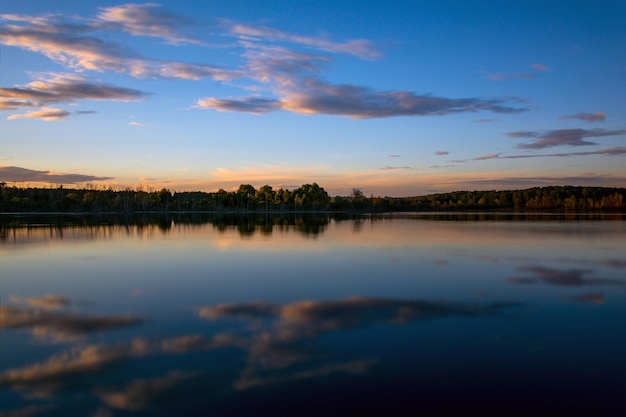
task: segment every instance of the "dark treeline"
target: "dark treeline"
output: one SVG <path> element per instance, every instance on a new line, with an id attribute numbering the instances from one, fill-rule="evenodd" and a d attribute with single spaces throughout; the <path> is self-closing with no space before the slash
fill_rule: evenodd
<path id="1" fill-rule="evenodd" d="M 280 189 L 275 191 L 269 184 L 256 189 L 252 185 L 242 184 L 236 191 L 198 192 L 172 192 L 166 189 L 155 191 L 136 189 L 115 190 L 90 187 L 81 189 L 16 187 L 0 183 L 0 212 L 39 212 L 43 213 L 58 212 L 70 213 L 89 212 L 114 212 L 121 213 L 144 212 L 317 212 L 325 211 L 346 212 L 399 212 L 508 210 L 521 211 L 626 211 L 626 188 L 558 186 L 538 187 L 521 190 L 485 191 L 460 191 L 413 197 L 367 197 L 358 189 L 354 189 L 350 195 L 330 197 L 324 189 L 315 183 L 305 184 L 294 190 Z"/>

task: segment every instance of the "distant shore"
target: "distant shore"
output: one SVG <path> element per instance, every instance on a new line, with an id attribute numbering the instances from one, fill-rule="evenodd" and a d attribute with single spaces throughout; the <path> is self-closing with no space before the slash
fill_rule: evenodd
<path id="1" fill-rule="evenodd" d="M 564 213 L 626 212 L 626 188 L 567 186 L 536 187 L 518 190 L 459 191 L 411 197 L 395 197 L 365 196 L 361 190 L 355 188 L 349 196 L 331 196 L 317 184 L 305 184 L 294 190 L 281 189 L 275 190 L 268 184 L 257 189 L 248 184 L 243 184 L 235 191 L 199 192 L 172 192 L 166 189 L 151 191 L 126 189 L 122 190 L 87 188 L 43 188 L 8 186 L 0 182 L 0 214 L 100 214 L 104 215 L 125 214 L 176 214 L 193 213 L 216 214 L 262 214 L 315 213 L 341 214 L 431 212 L 470 213 L 474 212 L 553 213 Z"/>

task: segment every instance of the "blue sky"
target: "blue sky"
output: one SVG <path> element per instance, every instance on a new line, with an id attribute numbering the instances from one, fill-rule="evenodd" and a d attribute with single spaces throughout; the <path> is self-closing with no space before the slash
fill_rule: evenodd
<path id="1" fill-rule="evenodd" d="M 150 3 L 47 1 L 0 2 L 0 181 L 22 185 L 102 186 L 181 190 L 230 190 L 243 183 L 292 189 L 316 181 L 332 195 L 346 195 L 355 187 L 369 195 L 404 196 L 456 190 L 505 189 L 552 185 L 626 186 L 626 25 L 626 5 L 623 1 L 569 2 L 363 1 L 165 1 Z"/>

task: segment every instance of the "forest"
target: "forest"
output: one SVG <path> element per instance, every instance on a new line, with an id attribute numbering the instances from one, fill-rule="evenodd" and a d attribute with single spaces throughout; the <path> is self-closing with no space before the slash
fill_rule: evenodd
<path id="1" fill-rule="evenodd" d="M 257 189 L 249 184 L 241 184 L 236 191 L 199 192 L 172 192 L 168 189 L 152 190 L 142 188 L 117 190 L 94 186 L 73 189 L 61 187 L 40 188 L 11 186 L 0 181 L 0 213 L 121 213 L 146 212 L 289 212 L 370 212 L 375 213 L 392 212 L 459 211 L 609 211 L 626 212 L 626 188 L 562 186 L 535 187 L 521 190 L 459 191 L 412 197 L 385 197 L 367 196 L 359 189 L 353 189 L 350 195 L 332 197 L 316 183 L 305 184 L 294 190 L 282 189 L 274 190 L 272 186 L 265 185 Z"/>

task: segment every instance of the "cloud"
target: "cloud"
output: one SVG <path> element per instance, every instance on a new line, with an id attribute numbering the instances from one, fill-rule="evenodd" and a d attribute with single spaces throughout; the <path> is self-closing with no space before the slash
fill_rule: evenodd
<path id="1" fill-rule="evenodd" d="M 229 24 L 229 30 L 231 34 L 245 40 L 262 40 L 277 41 L 293 43 L 309 47 L 326 52 L 347 54 L 356 56 L 365 59 L 371 59 L 379 57 L 381 55 L 370 41 L 360 39 L 339 43 L 317 37 L 310 37 L 293 34 L 269 27 L 265 26 L 254 26 L 225 22 Z"/>
<path id="2" fill-rule="evenodd" d="M 91 181 L 101 181 L 113 179 L 115 177 L 101 177 L 89 175 L 77 174 L 55 174 L 48 171 L 40 171 L 12 166 L 6 166 L 4 167 L 0 167 L 0 180 L 7 182 L 38 182 L 62 184 L 74 184 Z"/>
<path id="3" fill-rule="evenodd" d="M 129 125 L 134 126 L 140 127 L 145 126 L 142 123 L 134 121 L 129 122 Z"/>
<path id="4" fill-rule="evenodd" d="M 256 114 L 266 113 L 270 111 L 276 110 L 281 108 L 281 104 L 279 100 L 250 97 L 238 99 L 217 99 L 212 97 L 199 99 L 197 102 L 197 107 L 202 108 L 211 108 L 220 111 L 242 112 Z"/>
<path id="5" fill-rule="evenodd" d="M 347 85 L 334 85 L 315 82 L 315 88 L 296 91 L 287 91 L 281 100 L 248 97 L 237 99 L 221 100 L 211 97 L 198 100 L 198 108 L 211 108 L 223 111 L 241 111 L 251 113 L 262 113 L 277 109 L 281 109 L 304 114 L 323 114 L 343 116 L 360 119 L 401 116 L 419 116 L 442 115 L 465 112 L 474 112 L 482 110 L 500 113 L 518 113 L 527 109 L 508 106 L 505 100 L 495 99 L 481 99 L 477 98 L 455 99 L 425 95 L 417 95 L 411 92 L 401 91 L 379 92 L 366 87 Z"/>
<path id="6" fill-rule="evenodd" d="M 24 118 L 39 118 L 46 121 L 55 120 L 62 120 L 69 117 L 70 112 L 61 109 L 46 107 L 52 103 L 75 103 L 80 100 L 100 100 L 123 101 L 133 101 L 145 98 L 148 94 L 134 89 L 119 87 L 100 82 L 93 82 L 82 76 L 69 74 L 60 74 L 53 73 L 40 75 L 39 79 L 23 86 L 7 88 L 0 88 L 0 110 L 12 110 L 22 108 L 42 107 L 40 109 L 24 114 L 9 115 L 8 120 Z M 93 113 L 88 111 L 78 112 L 78 114 Z"/>
<path id="7" fill-rule="evenodd" d="M 519 159 L 534 158 L 557 157 L 589 156 L 597 155 L 616 156 L 626 154 L 626 147 L 617 147 L 613 148 L 608 148 L 595 151 L 577 152 L 556 153 L 544 154 L 532 154 L 510 155 L 504 155 L 501 153 L 488 155 L 489 157 L 484 156 L 463 160 L 454 160 L 451 162 L 460 163 L 464 163 L 469 161 L 493 159 Z"/>
<path id="8" fill-rule="evenodd" d="M 6 25 L 0 28 L 0 43 L 17 47 L 41 54 L 56 62 L 71 68 L 97 71 L 136 72 L 133 68 L 146 65 L 141 62 L 139 55 L 129 49 L 92 37 L 82 34 L 90 28 L 84 26 L 79 30 L 68 30 L 68 24 L 54 24 L 48 23 L 42 24 L 34 23 L 27 26 Z"/>
<path id="9" fill-rule="evenodd" d="M 541 154 L 519 155 L 512 155 L 502 156 L 499 158 L 506 159 L 518 159 L 525 158 L 548 157 L 564 157 L 579 156 L 602 155 L 613 156 L 626 154 L 626 147 L 617 147 L 615 148 L 602 149 L 597 151 L 577 152 L 560 153 L 552 154 Z"/>
<path id="10" fill-rule="evenodd" d="M 488 80 L 501 81 L 506 81 L 512 79 L 528 79 L 535 78 L 537 75 L 533 73 L 524 72 L 520 73 L 516 72 L 505 72 L 495 73 L 487 72 L 486 75 Z"/>
<path id="11" fill-rule="evenodd" d="M 378 169 L 381 170 L 388 170 L 386 171 L 393 170 L 409 170 L 413 169 L 412 167 L 408 166 L 385 166 L 387 167 L 382 167 Z"/>
<path id="12" fill-rule="evenodd" d="M 579 269 L 575 269 L 563 270 L 538 266 L 526 266 L 518 268 L 519 271 L 529 273 L 534 277 L 522 278 L 512 278 L 507 281 L 513 284 L 529 284 L 538 282 L 542 282 L 553 285 L 566 286 L 602 286 L 606 285 L 619 286 L 626 286 L 626 282 L 612 279 L 592 278 L 584 277 L 594 272 L 593 270 Z"/>
<path id="13" fill-rule="evenodd" d="M 449 154 L 449 151 L 445 151 L 441 150 L 443 151 L 437 151 L 436 150 L 435 155 L 441 156 L 444 156 Z"/>
<path id="14" fill-rule="evenodd" d="M 579 113 L 570 115 L 566 115 L 560 116 L 560 119 L 565 120 L 571 119 L 575 119 L 584 121 L 592 123 L 597 122 L 604 122 L 606 117 L 605 112 L 596 112 L 594 113 Z"/>
<path id="15" fill-rule="evenodd" d="M 36 119 L 40 119 L 44 121 L 52 121 L 65 120 L 69 117 L 70 113 L 68 111 L 60 109 L 46 107 L 42 107 L 40 110 L 28 112 L 23 114 L 17 114 L 11 115 L 7 117 L 8 120 L 25 119 L 33 118 Z"/>
<path id="16" fill-rule="evenodd" d="M 25 17 L 19 21 L 23 25 L 6 25 L 0 27 L 0 43 L 39 53 L 64 66 L 80 71 L 85 70 L 101 72 L 106 71 L 125 73 L 137 78 L 166 78 L 189 79 L 213 78 L 217 80 L 231 79 L 240 75 L 237 70 L 230 71 L 211 65 L 146 58 L 129 48 L 85 34 L 106 29 L 120 29 L 136 34 L 162 37 L 171 42 L 195 42 L 193 38 L 182 37 L 174 32 L 173 27 L 180 22 L 181 18 L 166 12 L 153 10 L 151 5 L 126 5 L 104 9 L 100 16 L 105 19 L 96 24 L 72 24 L 70 18 L 65 16 L 66 21 L 58 22 L 50 19 L 34 16 L 31 21 Z"/>
<path id="17" fill-rule="evenodd" d="M 511 113 L 524 112 L 525 108 L 511 107 L 506 99 L 490 99 L 468 98 L 456 99 L 417 94 L 407 91 L 377 91 L 367 87 L 351 85 L 335 85 L 316 80 L 308 80 L 306 87 L 286 92 L 282 107 L 287 110 L 299 113 L 340 115 L 358 119 L 367 118 L 376 118 L 400 116 L 415 116 L 444 115 L 465 112 L 488 111 L 499 113 Z"/>
<path id="18" fill-rule="evenodd" d="M 358 119 L 403 116 L 416 116 L 443 115 L 464 112 L 491 111 L 497 113 L 516 113 L 526 111 L 525 107 L 515 105 L 519 100 L 512 98 L 448 98 L 416 93 L 409 91 L 378 91 L 365 86 L 330 83 L 319 77 L 324 65 L 331 61 L 329 56 L 298 52 L 276 45 L 260 45 L 254 41 L 262 35 L 274 40 L 281 32 L 247 28 L 245 32 L 248 36 L 245 42 L 246 52 L 242 55 L 247 61 L 243 71 L 247 77 L 261 83 L 263 87 L 255 87 L 269 90 L 275 96 L 219 99 L 215 97 L 207 97 L 199 99 L 196 107 L 224 111 L 238 111 L 258 114 L 280 109 L 301 114 L 322 114 L 344 116 Z"/>
<path id="19" fill-rule="evenodd" d="M 483 119 L 478 119 L 474 120 L 474 123 L 480 124 L 487 123 L 497 122 L 501 119 L 493 118 L 481 118 Z"/>
<path id="20" fill-rule="evenodd" d="M 482 156 L 476 157 L 471 160 L 474 160 L 478 161 L 485 160 L 496 159 L 500 157 L 501 154 L 499 153 L 497 154 L 489 154 Z"/>
<path id="21" fill-rule="evenodd" d="M 201 43 L 198 39 L 185 36 L 179 33 L 180 29 L 190 26 L 193 22 L 186 17 L 163 10 L 156 4 L 148 3 L 146 4 L 128 4 L 100 9 L 101 11 L 97 17 L 100 21 L 108 23 L 107 29 L 119 29 L 134 35 L 147 36 L 162 38 L 173 43 L 187 42 L 196 43 Z"/>
<path id="22" fill-rule="evenodd" d="M 114 31 L 159 38 L 173 43 L 200 42 L 196 39 L 185 36 L 179 32 L 190 24 L 189 19 L 162 9 L 156 4 L 144 4 L 129 4 L 101 8 L 96 17 L 91 19 L 60 15 L 28 16 L 4 15 L 0 18 L 11 23 L 0 27 L 0 43 L 39 53 L 64 66 L 79 71 L 109 71 L 128 74 L 137 78 L 182 79 L 194 80 L 209 78 L 222 82 L 238 78 L 250 80 L 255 85 L 244 85 L 249 90 L 270 92 L 262 95 L 224 98 L 216 97 L 199 97 L 195 107 L 260 114 L 280 109 L 303 114 L 324 114 L 344 116 L 358 119 L 403 116 L 425 116 L 484 111 L 505 114 L 522 112 L 528 109 L 514 104 L 516 98 L 447 98 L 407 91 L 378 91 L 365 86 L 329 83 L 319 76 L 323 67 L 332 61 L 330 54 L 348 54 L 364 59 L 372 59 L 381 55 L 369 40 L 357 39 L 338 42 L 321 37 L 304 36 L 265 26 L 255 26 L 223 21 L 227 34 L 237 38 L 243 64 L 229 69 L 203 63 L 188 63 L 163 59 L 148 58 L 129 48 L 106 40 L 99 32 Z M 0 109 L 17 109 L 21 107 L 39 107 L 55 102 L 85 99 L 120 99 L 119 95 L 108 96 L 103 89 L 89 88 L 84 83 L 69 91 L 57 91 L 56 100 L 54 92 L 39 86 L 29 86 L 30 98 L 18 99 L 8 97 L 0 101 Z M 12 119 L 37 117 L 47 120 L 60 120 L 69 116 L 69 111 L 57 110 L 42 110 L 11 116 Z M 132 99 L 146 97 L 145 93 L 127 90 L 120 96 Z M 284 44 L 294 45 L 312 51 L 308 53 L 290 50 Z M 90 92 L 86 96 L 79 93 Z"/>
<path id="23" fill-rule="evenodd" d="M 507 136 L 514 138 L 538 138 L 530 143 L 517 145 L 517 148 L 524 149 L 541 149 L 558 146 L 587 146 L 596 145 L 599 143 L 584 140 L 584 138 L 597 137 L 617 136 L 626 134 L 626 129 L 615 130 L 595 129 L 590 130 L 577 128 L 575 129 L 561 129 L 545 131 L 519 131 L 506 133 Z"/>
<path id="24" fill-rule="evenodd" d="M 573 185 L 571 184 L 615 187 L 618 183 L 626 184 L 626 177 L 622 177 L 591 173 L 578 176 L 527 176 L 523 177 L 505 176 L 493 176 L 481 178 L 464 178 L 456 179 L 448 177 L 440 182 L 433 184 L 439 187 L 458 187 L 482 189 L 486 188 L 491 189 L 496 188 L 500 189 L 521 188 L 526 188 L 538 186 Z"/>
<path id="25" fill-rule="evenodd" d="M 542 72 L 549 72 L 551 69 L 545 65 L 540 63 L 535 63 L 531 65 L 534 69 L 535 69 Z"/>
<path id="26" fill-rule="evenodd" d="M 489 80 L 500 81 L 505 81 L 513 79 L 529 79 L 538 77 L 536 73 L 528 72 L 484 72 Z M 532 68 L 538 71 L 543 72 L 549 72 L 550 68 L 540 63 L 536 63 L 531 65 Z"/>

